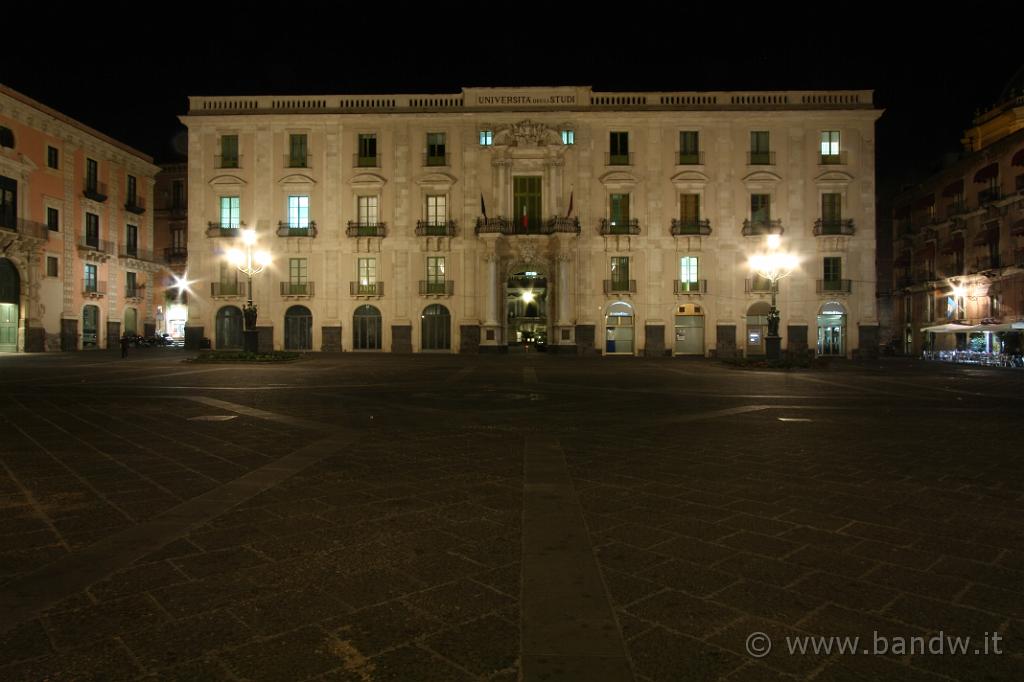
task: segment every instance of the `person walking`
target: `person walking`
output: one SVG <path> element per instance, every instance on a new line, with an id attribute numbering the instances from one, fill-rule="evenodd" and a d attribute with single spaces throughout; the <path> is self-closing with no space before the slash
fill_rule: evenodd
<path id="1" fill-rule="evenodd" d="M 128 355 L 128 350 L 130 342 L 130 337 L 126 333 L 120 338 L 121 356 L 122 359 L 126 359 Z"/>

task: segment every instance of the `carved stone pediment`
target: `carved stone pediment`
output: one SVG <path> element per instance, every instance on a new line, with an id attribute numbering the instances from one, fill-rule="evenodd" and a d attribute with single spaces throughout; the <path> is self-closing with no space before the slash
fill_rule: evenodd
<path id="1" fill-rule="evenodd" d="M 517 123 L 497 127 L 494 136 L 494 146 L 521 147 L 539 147 L 553 145 L 562 145 L 561 136 L 559 132 L 550 128 L 545 124 L 528 120 L 524 120 Z"/>

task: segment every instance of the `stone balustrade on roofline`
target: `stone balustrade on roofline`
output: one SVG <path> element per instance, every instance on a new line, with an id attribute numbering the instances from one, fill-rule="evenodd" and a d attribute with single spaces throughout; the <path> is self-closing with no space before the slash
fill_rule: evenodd
<path id="1" fill-rule="evenodd" d="M 617 110 L 657 111 L 672 110 L 782 110 L 873 109 L 873 90 L 799 91 L 633 92 L 593 92 L 590 87 L 526 87 L 522 88 L 463 88 L 460 93 L 432 94 L 267 96 L 189 96 L 189 115 L 223 115 L 279 113 L 296 114 L 303 113 L 420 112 L 527 110 L 535 111 L 552 110 L 598 111 Z"/>

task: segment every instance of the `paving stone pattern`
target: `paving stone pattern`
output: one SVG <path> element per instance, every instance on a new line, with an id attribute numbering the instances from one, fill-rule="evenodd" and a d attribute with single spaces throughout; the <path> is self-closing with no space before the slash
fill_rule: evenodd
<path id="1" fill-rule="evenodd" d="M 139 349 L 126 362 L 107 352 L 0 357 L 0 680 L 600 680 L 1024 680 L 1024 456 L 1016 443 L 1024 397 L 1021 373 L 888 361 L 794 373 L 741 371 L 703 362 L 517 354 L 503 357 L 325 355 L 282 366 L 196 365 L 177 349 Z M 1001 635 L 1002 655 L 787 653 L 785 637 L 842 636 L 933 637 L 939 632 L 956 636 Z M 70 572 L 77 559 L 108 546 L 85 590 Z M 749 655 L 746 638 L 757 631 L 770 636 L 774 648 L 762 659 Z M 127 551 L 151 530 L 160 540 L 150 553 Z M 526 480 L 529 461 L 540 461 L 552 475 Z M 28 588 L 39 575 L 54 576 L 45 595 Z M 538 510 L 550 510 L 551 528 L 537 523 Z"/>

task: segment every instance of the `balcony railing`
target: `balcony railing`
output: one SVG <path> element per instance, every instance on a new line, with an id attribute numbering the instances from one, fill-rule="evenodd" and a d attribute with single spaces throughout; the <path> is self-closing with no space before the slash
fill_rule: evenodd
<path id="1" fill-rule="evenodd" d="M 994 202 L 1002 198 L 1001 192 L 1000 188 L 990 188 L 985 190 L 980 191 L 978 195 L 979 204 L 984 205 Z"/>
<path id="2" fill-rule="evenodd" d="M 627 153 L 620 153 L 616 154 L 610 153 L 605 153 L 605 166 L 632 166 L 634 159 L 634 153 L 629 152 Z"/>
<path id="3" fill-rule="evenodd" d="M 217 222 L 209 222 L 206 232 L 206 236 L 212 238 L 216 237 L 235 238 L 240 237 L 241 225 L 228 225 Z"/>
<path id="4" fill-rule="evenodd" d="M 374 222 L 369 222 L 349 221 L 347 226 L 346 233 L 347 237 L 386 237 L 386 223 Z"/>
<path id="5" fill-rule="evenodd" d="M 742 230 L 742 236 L 763 236 L 773 234 L 781 235 L 784 230 L 781 224 L 781 220 L 744 220 Z"/>
<path id="6" fill-rule="evenodd" d="M 353 167 L 358 168 L 381 168 L 381 157 L 379 154 L 373 155 L 369 155 L 353 154 Z"/>
<path id="7" fill-rule="evenodd" d="M 137 285 L 134 287 L 130 287 L 126 286 L 125 290 L 124 295 L 126 299 L 140 299 L 143 297 L 145 289 L 144 287 Z"/>
<path id="8" fill-rule="evenodd" d="M 948 205 L 946 212 L 946 216 L 952 216 L 961 215 L 969 211 L 966 202 L 956 202 Z"/>
<path id="9" fill-rule="evenodd" d="M 242 155 L 225 156 L 227 155 L 215 155 L 215 167 L 219 169 L 238 169 L 242 167 Z"/>
<path id="10" fill-rule="evenodd" d="M 47 224 L 21 218 L 17 218 L 10 225 L 0 224 L 0 230 L 15 232 L 20 235 L 38 239 L 47 240 L 49 236 L 49 230 Z"/>
<path id="11" fill-rule="evenodd" d="M 970 270 L 971 273 L 975 273 L 987 270 L 1001 268 L 999 256 L 985 256 L 976 258 Z"/>
<path id="12" fill-rule="evenodd" d="M 211 282 L 211 296 L 216 297 L 236 297 L 242 295 L 243 287 L 238 281 L 233 282 Z"/>
<path id="13" fill-rule="evenodd" d="M 188 256 L 187 247 L 168 247 L 164 249 L 164 260 L 168 263 L 176 263 L 186 261 Z"/>
<path id="14" fill-rule="evenodd" d="M 434 222 L 422 221 L 418 221 L 414 232 L 418 236 L 443 236 L 454 237 L 456 229 L 455 221 Z"/>
<path id="15" fill-rule="evenodd" d="M 705 161 L 704 151 L 690 152 L 679 151 L 677 159 L 677 165 L 703 165 Z"/>
<path id="16" fill-rule="evenodd" d="M 776 165 L 776 152 L 770 151 L 749 151 L 747 155 L 747 161 L 748 165 Z"/>
<path id="17" fill-rule="evenodd" d="M 83 295 L 91 297 L 98 297 L 106 294 L 106 282 L 88 278 L 83 280 L 82 287 L 82 291 Z"/>
<path id="18" fill-rule="evenodd" d="M 549 233 L 571 233 L 580 234 L 580 224 L 578 218 L 572 217 L 558 217 L 550 218 L 545 225 Z"/>
<path id="19" fill-rule="evenodd" d="M 83 191 L 83 195 L 87 198 L 99 202 L 105 202 L 108 197 L 106 184 L 95 181 L 93 182 L 87 182 Z"/>
<path id="20" fill-rule="evenodd" d="M 454 281 L 421 281 L 419 283 L 419 291 L 420 295 L 452 296 L 454 289 Z"/>
<path id="21" fill-rule="evenodd" d="M 306 237 L 315 238 L 317 235 L 317 226 L 315 221 L 310 220 L 306 226 L 295 226 L 286 221 L 279 221 L 277 231 L 277 235 L 281 237 Z"/>
<path id="22" fill-rule="evenodd" d="M 314 282 L 310 281 L 298 283 L 287 281 L 280 281 L 280 294 L 283 296 L 294 296 L 309 297 L 314 295 Z"/>
<path id="23" fill-rule="evenodd" d="M 819 154 L 819 165 L 844 165 L 848 163 L 847 158 L 847 151 L 840 151 L 839 154 Z"/>
<path id="24" fill-rule="evenodd" d="M 603 280 L 603 290 L 605 294 L 620 293 L 636 293 L 636 280 L 632 279 L 612 279 L 608 280 Z"/>
<path id="25" fill-rule="evenodd" d="M 123 258 L 130 258 L 147 261 L 153 261 L 153 256 L 152 252 L 147 250 L 138 248 L 137 246 L 127 245 L 122 245 L 119 250 L 119 256 Z"/>
<path id="26" fill-rule="evenodd" d="M 852 280 L 846 279 L 824 279 L 820 280 L 816 280 L 816 289 L 817 293 L 850 293 L 852 289 Z"/>
<path id="27" fill-rule="evenodd" d="M 702 294 L 707 292 L 707 279 L 700 279 L 695 281 L 686 281 L 674 280 L 674 294 Z"/>
<path id="28" fill-rule="evenodd" d="M 761 277 L 745 278 L 745 293 L 771 293 L 772 289 L 772 284 L 770 280 Z"/>
<path id="29" fill-rule="evenodd" d="M 134 214 L 139 215 L 145 212 L 145 206 L 143 200 L 137 194 L 136 196 L 127 198 L 125 205 L 125 210 Z"/>
<path id="30" fill-rule="evenodd" d="M 617 220 L 605 219 L 601 219 L 599 229 L 600 235 L 640 235 L 640 228 L 638 219 Z"/>
<path id="31" fill-rule="evenodd" d="M 812 233 L 816 236 L 847 235 L 848 236 L 855 234 L 854 223 L 852 219 L 816 219 Z"/>
<path id="32" fill-rule="evenodd" d="M 536 221 L 532 224 L 528 223 L 525 227 L 520 221 L 512 221 L 502 217 L 497 217 L 485 219 L 477 218 L 475 229 L 477 234 L 484 234 L 493 233 L 508 235 L 548 235 L 556 233 L 580 233 L 580 224 L 578 218 L 554 217 L 543 223 Z"/>
<path id="33" fill-rule="evenodd" d="M 109 255 L 113 255 L 115 250 L 113 242 L 105 240 L 96 239 L 88 237 L 83 237 L 78 245 L 80 249 L 88 250 Z"/>
<path id="34" fill-rule="evenodd" d="M 383 296 L 384 290 L 384 283 L 380 282 L 364 283 L 350 281 L 350 295 L 355 296 L 360 296 L 379 297 Z"/>
<path id="35" fill-rule="evenodd" d="M 429 167 L 443 167 L 449 165 L 449 158 L 451 156 L 447 153 L 436 153 L 434 154 L 428 153 L 423 154 L 423 165 Z"/>
<path id="36" fill-rule="evenodd" d="M 284 167 L 287 168 L 308 169 L 312 169 L 311 157 L 308 153 L 305 155 L 294 155 L 288 154 L 284 156 Z"/>
<path id="37" fill-rule="evenodd" d="M 672 219 L 670 228 L 672 236 L 707 236 L 711 234 L 710 220 L 678 219 Z"/>

